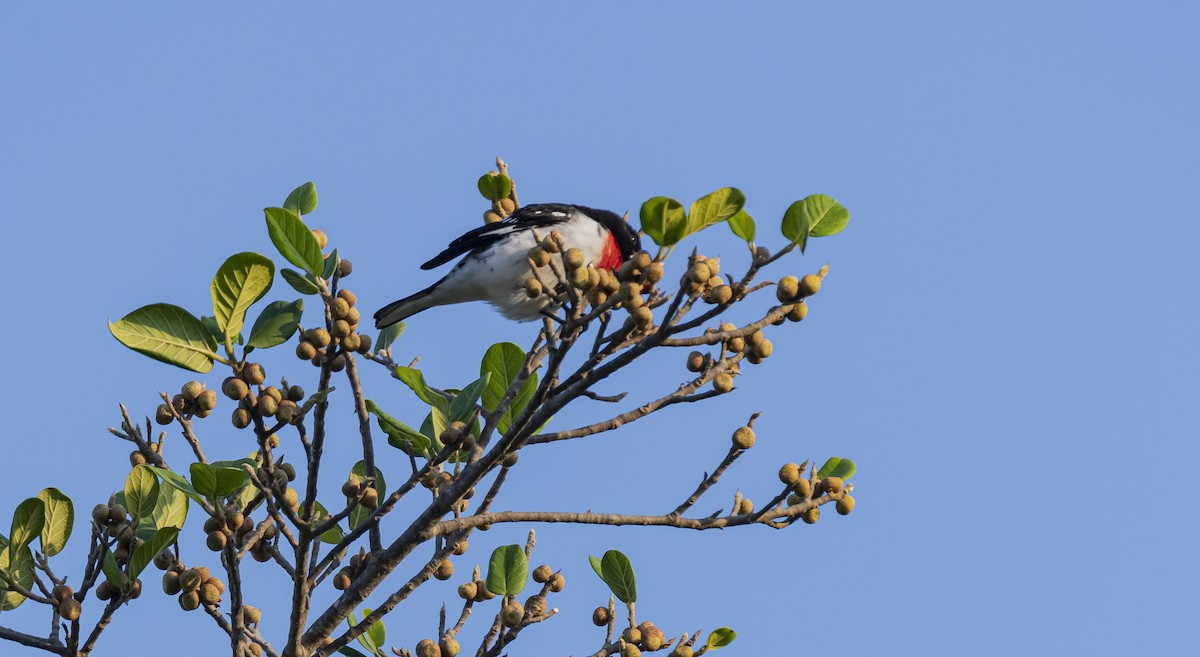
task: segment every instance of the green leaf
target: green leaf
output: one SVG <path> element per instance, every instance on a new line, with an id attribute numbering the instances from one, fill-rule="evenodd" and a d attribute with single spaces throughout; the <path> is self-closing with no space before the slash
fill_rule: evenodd
<path id="1" fill-rule="evenodd" d="M 662 247 L 671 247 L 685 236 L 687 228 L 687 219 L 682 204 L 677 200 L 667 197 L 660 196 L 649 199 L 642 205 L 639 213 L 642 231 L 653 239 L 655 243 Z"/>
<path id="2" fill-rule="evenodd" d="M 202 373 L 211 370 L 217 344 L 211 332 L 204 327 L 199 320 L 182 308 L 168 304 L 152 304 L 133 311 L 115 323 L 109 322 L 109 329 L 113 336 L 124 345 L 142 354 L 178 367 Z"/>
<path id="3" fill-rule="evenodd" d="M 11 545 L 19 547 L 30 545 L 34 538 L 39 537 L 43 530 L 46 518 L 44 501 L 36 497 L 26 499 L 18 505 L 14 511 L 9 538 Z"/>
<path id="4" fill-rule="evenodd" d="M 283 204 L 283 208 L 297 213 L 302 215 L 311 213 L 317 206 L 318 201 L 314 183 L 310 181 L 303 184 L 295 189 L 288 195 Z"/>
<path id="5" fill-rule="evenodd" d="M 617 550 L 608 550 L 601 560 L 601 572 L 602 578 L 619 600 L 628 604 L 636 601 L 636 581 L 632 566 L 627 556 Z"/>
<path id="6" fill-rule="evenodd" d="M 40 538 L 42 552 L 48 557 L 58 554 L 65 546 L 72 532 L 74 519 L 73 503 L 69 497 L 56 488 L 51 487 L 41 491 L 37 497 L 43 502 L 45 518 Z"/>
<path id="7" fill-rule="evenodd" d="M 848 224 L 849 218 L 849 210 L 829 196 L 818 194 L 810 196 L 803 200 L 811 217 L 809 234 L 813 237 L 829 236 L 842 232 Z"/>
<path id="8" fill-rule="evenodd" d="M 348 646 L 343 646 L 338 649 L 339 653 L 348 657 L 368 657 L 367 655 L 355 649 Z"/>
<path id="9" fill-rule="evenodd" d="M 817 194 L 805 198 L 792 204 L 785 213 L 782 225 L 782 231 L 785 237 L 800 247 L 802 253 L 805 249 L 808 236 L 826 236 L 841 232 L 846 226 L 849 220 L 849 211 L 829 196 Z"/>
<path id="10" fill-rule="evenodd" d="M 340 260 L 339 259 L 336 247 L 330 254 L 325 257 L 322 272 L 322 278 L 327 279 L 331 279 L 337 268 Z"/>
<path id="11" fill-rule="evenodd" d="M 366 634 L 375 646 L 380 647 L 384 645 L 386 638 L 386 630 L 381 618 L 371 625 Z M 363 608 L 363 617 L 364 621 L 374 610 L 368 608 Z"/>
<path id="12" fill-rule="evenodd" d="M 215 317 L 209 316 L 200 316 L 200 323 L 211 333 L 218 344 L 225 342 L 225 334 L 218 325 Z M 242 335 L 240 333 L 231 337 L 232 342 L 239 345 L 243 343 Z"/>
<path id="13" fill-rule="evenodd" d="M 242 465 L 248 465 L 257 467 L 258 463 L 255 457 L 253 456 L 234 460 L 225 460 L 213 461 L 208 464 L 216 468 L 236 468 L 240 470 Z"/>
<path id="14" fill-rule="evenodd" d="M 243 486 L 248 478 L 245 472 L 241 468 L 229 467 L 216 467 L 209 464 L 193 463 L 190 468 L 192 486 L 200 494 L 213 499 L 222 498 L 231 494 Z"/>
<path id="15" fill-rule="evenodd" d="M 138 539 L 146 540 L 154 534 L 157 529 L 155 526 L 153 516 L 138 519 L 135 534 Z"/>
<path id="16" fill-rule="evenodd" d="M 706 640 L 706 646 L 711 650 L 715 650 L 726 646 L 733 642 L 737 635 L 735 631 L 727 627 L 721 627 L 711 632 Z"/>
<path id="17" fill-rule="evenodd" d="M 429 415 L 427 417 L 429 432 L 425 432 L 425 424 L 422 425 L 422 433 L 429 436 L 435 445 L 441 446 L 440 435 L 448 428 L 450 421 L 446 411 L 436 406 L 431 408 Z"/>
<path id="18" fill-rule="evenodd" d="M 240 509 L 247 516 L 263 502 L 260 497 L 257 503 L 253 503 L 260 493 L 254 486 L 245 486 L 234 501 L 236 508 Z"/>
<path id="19" fill-rule="evenodd" d="M 822 479 L 833 476 L 839 477 L 845 480 L 853 476 L 856 470 L 856 466 L 852 460 L 844 458 L 832 457 L 819 469 L 817 474 L 818 478 Z"/>
<path id="20" fill-rule="evenodd" d="M 355 528 L 370 517 L 375 511 L 359 505 L 350 512 L 347 519 L 351 528 Z M 382 504 L 387 492 L 386 482 L 382 471 L 376 466 L 375 479 L 375 486 L 380 504 Z M 367 478 L 364 461 L 359 460 L 351 469 L 349 479 L 356 482 L 363 482 Z M 349 504 L 350 498 L 346 498 Z"/>
<path id="21" fill-rule="evenodd" d="M 366 405 L 368 412 L 376 416 L 378 427 L 388 435 L 388 443 L 412 456 L 424 456 L 428 454 L 431 442 L 429 438 L 397 419 L 384 412 L 373 400 L 366 400 Z"/>
<path id="22" fill-rule="evenodd" d="M 130 558 L 128 569 L 128 576 L 131 581 L 136 580 L 146 567 L 158 554 L 175 541 L 180 530 L 178 527 L 166 527 L 158 530 L 135 549 Z"/>
<path id="23" fill-rule="evenodd" d="M 484 373 L 480 378 L 469 384 L 456 394 L 451 402 L 448 415 L 451 422 L 457 421 L 466 422 L 474 412 L 481 396 L 489 381 L 491 373 Z"/>
<path id="24" fill-rule="evenodd" d="M 526 555 L 522 546 L 514 544 L 497 547 L 491 555 L 486 580 L 487 589 L 497 595 L 518 595 L 524 588 L 528 578 L 528 563 Z"/>
<path id="25" fill-rule="evenodd" d="M 158 501 L 159 489 L 158 479 L 150 468 L 144 465 L 140 465 L 133 468 L 127 477 L 124 488 L 125 498 L 125 505 L 130 514 L 138 518 L 143 518 L 151 516 Z"/>
<path id="26" fill-rule="evenodd" d="M 294 212 L 281 208 L 265 208 L 265 213 L 270 239 L 284 258 L 308 274 L 315 275 L 322 270 L 323 262 L 320 246 L 311 231 Z"/>
<path id="27" fill-rule="evenodd" d="M 217 324 L 226 336 L 241 334 L 246 312 L 251 305 L 261 299 L 271 287 L 274 274 L 274 263 L 264 256 L 251 252 L 242 252 L 229 257 L 218 270 L 211 285 L 214 313 Z"/>
<path id="28" fill-rule="evenodd" d="M 125 578 L 111 551 L 105 545 L 104 556 L 102 562 L 102 570 L 106 578 L 110 585 L 120 590 L 124 588 Z"/>
<path id="29" fill-rule="evenodd" d="M 314 295 L 319 292 L 319 288 L 312 278 L 294 270 L 287 268 L 283 268 L 280 272 L 285 281 L 295 290 L 301 294 L 310 295 Z"/>
<path id="30" fill-rule="evenodd" d="M 158 500 L 151 517 L 155 529 L 170 527 L 182 528 L 189 508 L 188 496 L 173 485 L 160 486 Z"/>
<path id="31" fill-rule="evenodd" d="M 34 585 L 34 560 L 29 545 L 8 545 L 0 551 L 0 570 L 3 570 L 25 590 L 31 590 Z M 9 611 L 18 607 L 27 599 L 22 595 L 13 591 L 8 591 L 2 579 L 0 581 L 0 611 Z"/>
<path id="32" fill-rule="evenodd" d="M 449 402 L 446 397 L 430 388 L 426 383 L 420 370 L 404 366 L 398 366 L 395 370 L 395 376 L 409 387 L 423 401 L 432 406 L 440 408 L 445 412 L 449 412 Z"/>
<path id="33" fill-rule="evenodd" d="M 399 337 L 403 334 L 406 328 L 406 324 L 402 321 L 384 328 L 380 332 L 377 340 L 375 341 L 373 351 L 377 353 L 389 348 L 395 341 Z"/>
<path id="34" fill-rule="evenodd" d="M 267 305 L 254 323 L 247 345 L 258 348 L 270 348 L 284 343 L 291 338 L 298 328 L 303 310 L 303 299 L 298 299 L 292 302 L 276 301 Z"/>
<path id="35" fill-rule="evenodd" d="M 805 250 L 810 227 L 810 216 L 804 211 L 804 201 L 796 201 L 786 210 L 782 222 L 781 230 L 785 238 L 799 246 L 802 254 Z"/>
<path id="36" fill-rule="evenodd" d="M 156 473 L 161 479 L 163 483 L 183 493 L 198 502 L 202 502 L 204 498 L 190 483 L 179 474 L 169 470 L 153 466 L 146 466 Z"/>
<path id="37" fill-rule="evenodd" d="M 736 214 L 728 219 L 728 223 L 733 233 L 751 245 L 754 241 L 756 236 L 756 227 L 753 219 L 744 209 L 738 211 Z"/>
<path id="38" fill-rule="evenodd" d="M 323 543 L 335 545 L 340 542 L 343 536 L 343 532 L 340 526 L 335 526 L 323 533 L 319 538 Z M 332 516 L 325 507 L 318 501 L 314 501 L 312 519 L 313 525 L 319 525 L 323 523 Z"/>
<path id="39" fill-rule="evenodd" d="M 600 558 L 595 556 L 589 555 L 588 559 L 591 566 L 597 575 L 603 582 L 604 578 L 602 568 L 602 562 Z"/>
<path id="40" fill-rule="evenodd" d="M 372 627 L 357 637 L 359 644 L 378 657 L 382 655 L 381 646 L 375 643 L 375 635 L 371 634 Z M 347 618 L 348 625 L 353 628 L 361 622 L 354 611 L 351 611 Z M 363 621 L 367 618 L 373 610 L 369 608 L 362 608 L 362 615 Z"/>
<path id="41" fill-rule="evenodd" d="M 482 405 L 489 413 L 494 412 L 506 391 L 518 377 L 524 364 L 526 354 L 517 344 L 505 342 L 492 345 L 484 355 L 480 368 L 481 375 L 488 374 L 490 378 L 482 393 Z M 507 410 L 498 418 L 497 427 L 499 433 L 503 435 L 528 404 L 537 386 L 538 377 L 536 370 L 525 381 L 515 395 Z"/>
<path id="42" fill-rule="evenodd" d="M 477 180 L 477 187 L 484 198 L 490 201 L 497 201 L 509 196 L 512 190 L 512 182 L 510 178 L 503 174 L 495 175 L 485 174 Z"/>
<path id="43" fill-rule="evenodd" d="M 693 234 L 709 226 L 725 221 L 742 210 L 746 200 L 744 194 L 736 188 L 726 187 L 717 190 L 695 201 L 692 205 L 689 213 L 687 234 Z"/>

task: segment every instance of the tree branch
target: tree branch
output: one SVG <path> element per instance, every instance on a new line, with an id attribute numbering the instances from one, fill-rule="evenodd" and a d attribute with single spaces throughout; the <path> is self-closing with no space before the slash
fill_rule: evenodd
<path id="1" fill-rule="evenodd" d="M 66 647 L 59 643 L 24 633 L 2 626 L 0 626 L 0 639 L 12 641 L 19 643 L 28 647 L 36 648 L 57 654 L 62 655 L 66 653 Z"/>
<path id="2" fill-rule="evenodd" d="M 435 534 L 447 534 L 488 524 L 526 522 L 559 523 L 623 526 L 658 526 L 697 530 L 722 529 L 729 527 L 756 524 L 768 524 L 774 520 L 798 518 L 803 512 L 835 500 L 834 496 L 824 496 L 818 499 L 811 500 L 789 507 L 772 510 L 765 514 L 748 514 L 701 518 L 686 518 L 669 515 L 638 515 L 562 512 L 526 512 L 510 511 L 491 513 L 444 521 L 435 525 Z"/>

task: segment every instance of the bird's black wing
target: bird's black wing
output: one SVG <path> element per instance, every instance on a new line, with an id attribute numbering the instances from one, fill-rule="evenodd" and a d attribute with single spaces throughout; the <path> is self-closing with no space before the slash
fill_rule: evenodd
<path id="1" fill-rule="evenodd" d="M 445 250 L 421 266 L 425 270 L 436 268 L 463 254 L 488 246 L 514 233 L 536 228 L 550 227 L 568 221 L 576 210 L 573 206 L 562 204 L 536 204 L 522 207 L 503 220 L 475 228 L 451 242 Z"/>

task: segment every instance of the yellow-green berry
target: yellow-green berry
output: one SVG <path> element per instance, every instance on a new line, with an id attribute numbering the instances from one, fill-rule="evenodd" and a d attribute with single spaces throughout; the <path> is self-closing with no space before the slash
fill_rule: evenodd
<path id="1" fill-rule="evenodd" d="M 792 301 L 798 296 L 800 280 L 795 276 L 786 276 L 778 282 L 776 290 L 777 298 L 780 302 L 787 303 Z"/>
<path id="2" fill-rule="evenodd" d="M 806 303 L 800 302 L 801 303 L 796 303 L 786 315 L 787 319 L 794 322 L 799 322 L 804 320 L 808 313 L 808 307 Z"/>
<path id="3" fill-rule="evenodd" d="M 801 480 L 801 473 L 799 464 L 795 463 L 785 463 L 780 469 L 778 475 L 781 482 L 788 486 L 794 486 L 797 482 Z"/>
<path id="4" fill-rule="evenodd" d="M 716 375 L 713 380 L 713 388 L 719 393 L 726 393 L 731 391 L 734 386 L 733 377 L 728 373 L 723 372 Z"/>
<path id="5" fill-rule="evenodd" d="M 804 297 L 812 296 L 818 293 L 821 287 L 822 281 L 821 277 L 813 274 L 809 274 L 800 279 L 798 292 L 799 296 Z"/>
<path id="6" fill-rule="evenodd" d="M 734 431 L 732 438 L 733 445 L 738 449 L 747 450 L 754 445 L 756 440 L 755 432 L 748 426 L 743 426 Z"/>

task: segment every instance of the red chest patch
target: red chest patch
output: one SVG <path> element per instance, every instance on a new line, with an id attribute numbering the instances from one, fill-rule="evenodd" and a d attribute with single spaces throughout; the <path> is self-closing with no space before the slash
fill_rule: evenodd
<path id="1" fill-rule="evenodd" d="M 599 260 L 596 264 L 597 268 L 604 268 L 612 270 L 619 268 L 623 261 L 620 249 L 614 237 L 610 232 L 601 253 Z"/>

